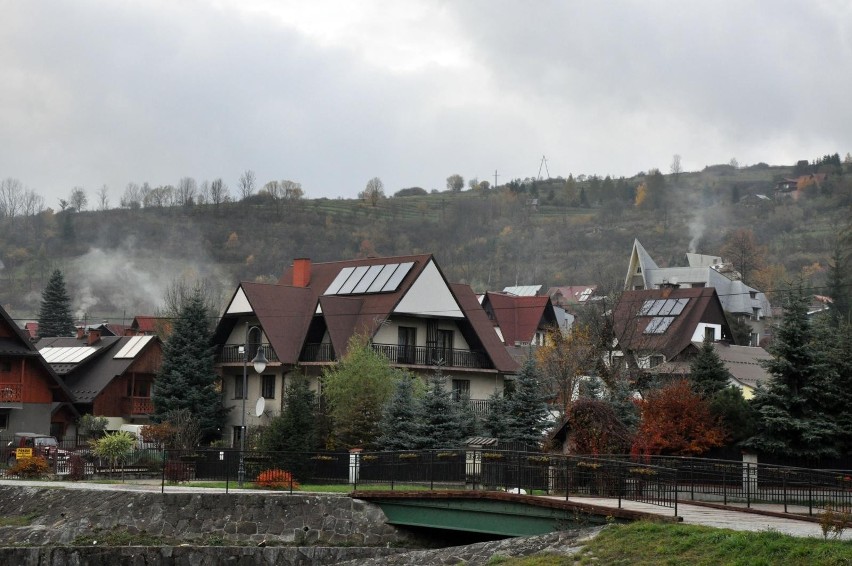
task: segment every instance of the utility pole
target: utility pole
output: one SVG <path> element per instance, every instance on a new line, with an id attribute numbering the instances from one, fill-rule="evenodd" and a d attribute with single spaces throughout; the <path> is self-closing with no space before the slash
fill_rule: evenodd
<path id="1" fill-rule="evenodd" d="M 495 169 L 494 178 L 495 179 L 493 188 L 497 189 L 497 182 L 498 176 L 497 169 Z"/>
<path id="2" fill-rule="evenodd" d="M 548 178 L 550 178 L 549 169 L 548 171 L 546 158 L 543 154 L 538 174 L 538 179 L 541 180 L 541 172 L 542 168 L 544 168 L 546 173 L 547 173 Z"/>

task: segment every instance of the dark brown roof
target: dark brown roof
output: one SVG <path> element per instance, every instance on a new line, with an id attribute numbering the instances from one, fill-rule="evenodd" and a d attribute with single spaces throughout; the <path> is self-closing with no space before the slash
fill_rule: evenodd
<path id="1" fill-rule="evenodd" d="M 670 288 L 627 291 L 623 293 L 615 309 L 614 316 L 614 330 L 621 348 L 637 352 L 657 352 L 665 355 L 666 360 L 671 360 L 687 349 L 693 347 L 691 342 L 694 332 L 700 323 L 718 324 L 722 326 L 722 340 L 730 340 L 731 332 L 715 288 L 706 287 L 702 288 Z M 647 301 L 661 299 L 689 299 L 683 309 L 662 333 L 645 333 L 654 317 L 641 315 L 640 310 Z"/>
<path id="2" fill-rule="evenodd" d="M 308 287 L 292 287 L 294 268 L 290 265 L 277 284 L 241 283 L 242 288 L 269 341 L 281 362 L 287 364 L 297 363 L 309 329 L 318 307 L 325 322 L 334 350 L 338 357 L 346 354 L 349 340 L 354 334 L 363 333 L 372 337 L 406 294 L 433 258 L 431 254 L 361 259 L 312 264 Z M 507 355 L 470 286 L 447 285 L 467 319 L 468 323 L 460 322 L 460 327 L 472 349 L 482 346 L 499 372 L 513 372 L 518 365 Z M 412 266 L 395 291 L 354 295 L 323 295 L 343 268 L 413 262 Z M 231 331 L 239 315 L 225 315 L 217 329 L 214 341 L 221 344 Z"/>
<path id="3" fill-rule="evenodd" d="M 551 301 L 548 296 L 517 296 L 503 293 L 487 292 L 483 300 L 483 307 L 493 314 L 503 336 L 504 341 L 507 346 L 513 346 L 518 342 L 531 342 L 538 328 L 543 324 L 557 324 Z"/>
<path id="4" fill-rule="evenodd" d="M 772 355 L 761 347 L 739 346 L 721 343 L 714 343 L 715 350 L 727 369 L 736 380 L 754 389 L 758 384 L 765 383 L 771 379 L 771 375 L 761 363 L 772 359 Z"/>

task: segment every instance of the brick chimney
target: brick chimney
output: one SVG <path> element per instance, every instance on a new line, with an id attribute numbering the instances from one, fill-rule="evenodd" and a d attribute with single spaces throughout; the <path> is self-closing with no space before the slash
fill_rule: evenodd
<path id="1" fill-rule="evenodd" d="M 100 340 L 100 330 L 90 329 L 88 335 L 88 345 L 91 346 L 96 343 Z"/>
<path id="2" fill-rule="evenodd" d="M 296 258 L 293 263 L 293 286 L 298 287 L 306 287 L 309 285 L 311 276 L 311 262 L 310 258 Z"/>
<path id="3" fill-rule="evenodd" d="M 78 326 L 76 329 L 76 337 L 79 341 L 80 340 L 84 339 L 86 335 L 86 331 L 84 326 Z"/>

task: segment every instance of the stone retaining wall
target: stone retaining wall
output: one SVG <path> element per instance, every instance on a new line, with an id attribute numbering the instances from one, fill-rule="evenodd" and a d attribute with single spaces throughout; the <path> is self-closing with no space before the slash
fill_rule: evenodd
<path id="1" fill-rule="evenodd" d="M 145 533 L 183 542 L 204 544 L 213 541 L 224 543 L 258 544 L 264 541 L 271 545 L 405 546 L 417 542 L 410 533 L 386 524 L 386 518 L 379 507 L 344 495 L 317 495 L 264 492 L 248 494 L 201 493 L 168 493 L 6 486 L 0 486 L 0 516 L 8 518 L 21 517 L 26 526 L 0 526 L 0 543 L 24 545 L 69 544 L 80 536 L 90 536 L 106 530 L 123 529 L 130 533 Z"/>

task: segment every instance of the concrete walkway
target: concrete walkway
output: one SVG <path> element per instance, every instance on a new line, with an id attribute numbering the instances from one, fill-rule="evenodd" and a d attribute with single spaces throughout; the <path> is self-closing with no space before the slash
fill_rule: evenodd
<path id="1" fill-rule="evenodd" d="M 773 531 L 799 537 L 823 537 L 822 530 L 818 523 L 789 517 L 777 517 L 750 512 L 696 505 L 678 501 L 678 514 L 685 524 L 692 524 L 743 531 Z M 672 517 L 675 509 L 622 499 L 621 505 L 623 509 L 635 510 L 666 517 Z M 607 507 L 618 508 L 618 499 L 586 497 L 573 497 L 568 500 Z M 783 513 L 783 505 L 762 505 L 757 509 L 776 513 Z M 852 540 L 852 532 L 846 530 L 841 538 L 845 540 Z"/>

